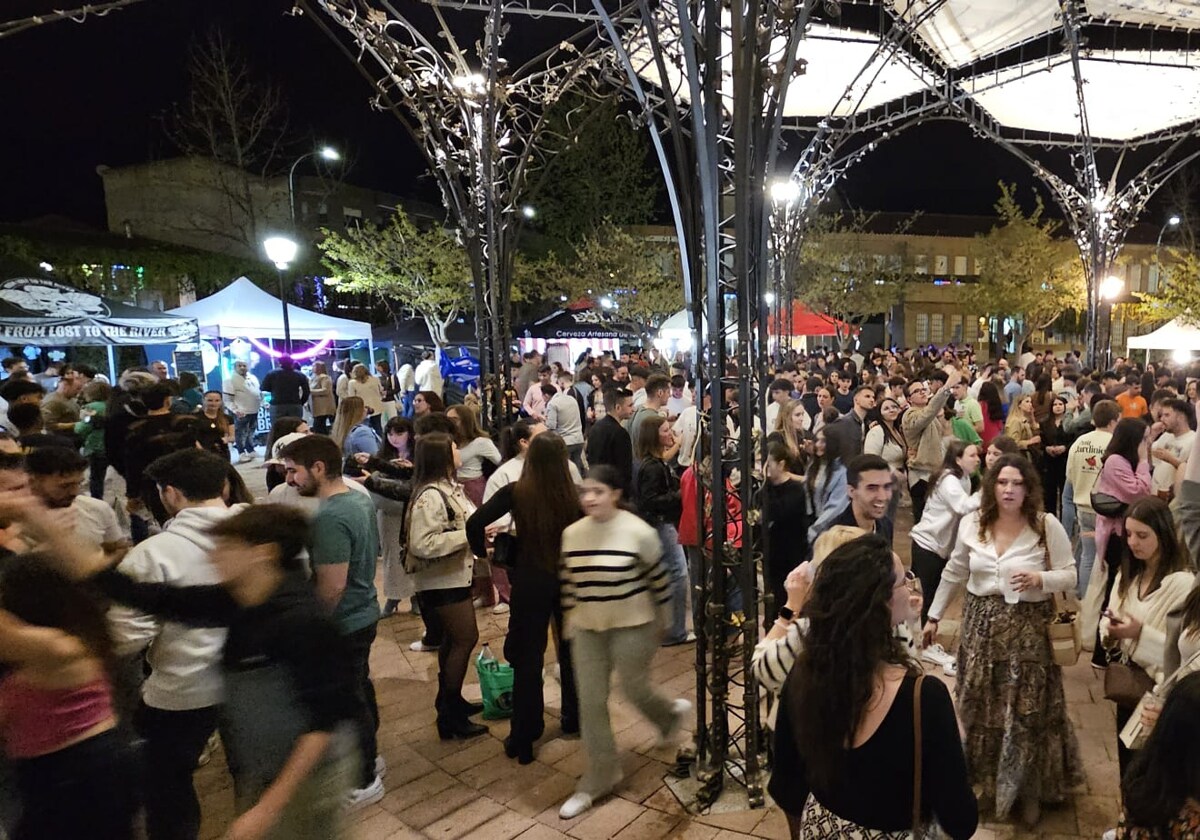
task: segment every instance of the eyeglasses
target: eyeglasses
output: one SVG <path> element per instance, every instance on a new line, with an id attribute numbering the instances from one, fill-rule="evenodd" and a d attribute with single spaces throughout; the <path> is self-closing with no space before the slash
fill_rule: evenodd
<path id="1" fill-rule="evenodd" d="M 895 590 L 906 588 L 915 593 L 920 592 L 920 582 L 916 574 L 912 570 L 907 570 L 902 578 L 894 587 Z"/>

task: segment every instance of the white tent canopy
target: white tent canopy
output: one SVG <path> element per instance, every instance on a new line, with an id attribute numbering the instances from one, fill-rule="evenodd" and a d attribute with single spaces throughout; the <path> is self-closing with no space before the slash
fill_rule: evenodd
<path id="1" fill-rule="evenodd" d="M 1200 327 L 1182 323 L 1178 318 L 1147 334 L 1133 337 L 1128 340 L 1128 349 L 1155 350 L 1171 350 L 1200 351 Z"/>
<path id="2" fill-rule="evenodd" d="M 284 339 L 281 301 L 257 286 L 245 277 L 240 277 L 223 290 L 185 306 L 170 310 L 170 314 L 195 319 L 199 325 L 200 334 L 205 337 L 246 337 L 276 339 Z M 291 338 L 298 341 L 345 340 L 372 340 L 372 329 L 369 323 L 325 315 L 288 304 L 288 314 Z"/>

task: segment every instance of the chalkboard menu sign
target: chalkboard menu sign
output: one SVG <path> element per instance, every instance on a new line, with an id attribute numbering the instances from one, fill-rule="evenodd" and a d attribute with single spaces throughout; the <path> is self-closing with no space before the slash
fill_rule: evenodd
<path id="1" fill-rule="evenodd" d="M 173 355 L 174 359 L 175 374 L 176 378 L 181 373 L 186 371 L 195 374 L 201 382 L 205 382 L 205 374 L 201 350 L 194 351 L 175 351 Z"/>

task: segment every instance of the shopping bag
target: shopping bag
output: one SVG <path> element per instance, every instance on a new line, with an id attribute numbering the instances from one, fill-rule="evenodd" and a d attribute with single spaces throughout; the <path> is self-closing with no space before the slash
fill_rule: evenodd
<path id="1" fill-rule="evenodd" d="M 512 715 L 512 698 L 514 678 L 512 665 L 494 660 L 477 660 L 476 665 L 484 708 L 482 717 L 491 720 L 506 718 Z"/>

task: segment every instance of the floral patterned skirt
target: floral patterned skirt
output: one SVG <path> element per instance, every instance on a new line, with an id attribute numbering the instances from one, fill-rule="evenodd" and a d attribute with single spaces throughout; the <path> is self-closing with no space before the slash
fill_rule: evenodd
<path id="1" fill-rule="evenodd" d="M 827 809 L 810 793 L 805 804 L 801 817 L 800 840 L 873 840 L 912 840 L 913 835 L 911 830 L 897 832 L 866 828 L 860 826 L 835 814 Z"/>
<path id="2" fill-rule="evenodd" d="M 1005 818 L 1018 797 L 1035 797 L 1042 803 L 1060 803 L 1083 779 L 1077 739 L 1067 713 L 1061 668 L 1053 662 L 1045 627 L 1053 612 L 1053 601 L 1007 604 L 1000 596 L 980 597 L 967 593 L 958 661 L 957 706 L 966 734 L 964 745 L 971 783 L 982 787 L 983 798 L 994 797 L 997 818 Z"/>

